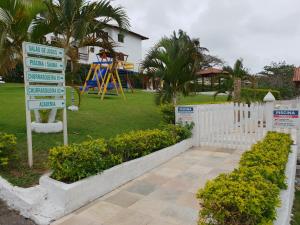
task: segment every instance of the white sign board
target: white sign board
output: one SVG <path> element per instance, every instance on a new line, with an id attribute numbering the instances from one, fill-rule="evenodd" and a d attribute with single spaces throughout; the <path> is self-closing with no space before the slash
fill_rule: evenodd
<path id="1" fill-rule="evenodd" d="M 65 106 L 65 100 L 55 99 L 40 99 L 36 100 L 28 100 L 28 106 L 29 110 L 39 110 L 52 109 L 54 108 L 59 109 L 63 109 Z"/>
<path id="2" fill-rule="evenodd" d="M 27 67 L 29 68 L 38 69 L 49 70 L 60 71 L 64 70 L 64 64 L 62 61 L 56 60 L 44 59 L 31 57 L 27 57 L 25 61 Z"/>
<path id="3" fill-rule="evenodd" d="M 64 144 L 67 145 L 67 123 L 66 106 L 65 99 L 66 101 L 65 80 L 65 56 L 64 49 L 43 45 L 25 42 L 23 44 L 23 57 L 24 73 L 26 112 L 27 133 L 28 151 L 28 160 L 30 168 L 33 164 L 32 147 L 32 140 L 31 117 L 31 110 L 36 110 L 34 111 L 50 109 L 49 110 L 63 109 L 63 126 Z M 39 96 L 39 100 L 35 98 Z"/>
<path id="4" fill-rule="evenodd" d="M 48 46 L 32 43 L 26 43 L 25 49 L 27 54 L 30 55 L 35 55 L 47 57 L 59 58 L 63 58 L 64 56 L 64 51 L 63 49 L 50 46 Z"/>
<path id="5" fill-rule="evenodd" d="M 179 106 L 177 107 L 176 108 L 176 123 L 189 124 L 193 122 L 195 118 L 194 118 L 196 107 L 190 106 Z"/>
<path id="6" fill-rule="evenodd" d="M 52 73 L 40 72 L 32 71 L 28 71 L 26 74 L 26 78 L 27 82 L 34 83 L 63 83 L 65 82 L 65 78 L 64 75 L 60 74 Z"/>
<path id="7" fill-rule="evenodd" d="M 27 89 L 27 95 L 32 96 L 64 96 L 65 94 L 65 89 L 64 87 L 56 86 L 28 86 Z"/>
<path id="8" fill-rule="evenodd" d="M 288 129 L 297 128 L 299 124 L 299 110 L 297 109 L 275 109 L 273 112 L 273 127 L 276 128 L 281 128 Z"/>

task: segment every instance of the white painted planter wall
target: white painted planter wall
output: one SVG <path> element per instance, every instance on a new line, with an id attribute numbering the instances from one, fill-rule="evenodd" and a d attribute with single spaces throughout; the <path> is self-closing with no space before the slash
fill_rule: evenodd
<path id="1" fill-rule="evenodd" d="M 166 148 L 148 155 L 119 165 L 107 170 L 102 173 L 82 180 L 71 184 L 67 184 L 51 179 L 48 174 L 40 178 L 40 185 L 30 188 L 24 188 L 14 187 L 5 180 L 0 177 L 0 198 L 6 201 L 10 207 L 19 211 L 24 216 L 33 220 L 38 224 L 45 225 L 61 217 L 100 197 L 131 180 L 136 178 L 153 169 L 192 147 L 192 139 L 187 139 L 175 145 Z"/>
<path id="2" fill-rule="evenodd" d="M 63 131 L 63 123 L 60 121 L 53 123 L 41 123 L 33 122 L 31 123 L 32 131 L 38 133 L 58 133 Z"/>
<path id="3" fill-rule="evenodd" d="M 285 175 L 286 173 L 288 188 L 285 190 L 281 191 L 280 197 L 281 201 L 281 205 L 277 210 L 277 219 L 274 223 L 274 225 L 290 225 L 291 217 L 295 193 L 295 178 L 296 174 L 297 154 L 297 145 L 293 145 L 292 148 L 292 152 L 289 156 L 289 160 L 287 165 L 286 168 Z"/>
<path id="4" fill-rule="evenodd" d="M 67 184 L 51 179 L 48 174 L 40 178 L 40 186 L 48 190 L 48 197 L 58 204 L 59 207 L 64 208 L 66 214 L 76 209 L 77 209 L 91 201 L 110 192 L 120 186 L 140 176 L 192 147 L 191 140 L 186 140 L 174 145 L 166 148 L 143 157 L 121 164 L 109 169 L 98 175 L 93 176 L 71 184 Z"/>

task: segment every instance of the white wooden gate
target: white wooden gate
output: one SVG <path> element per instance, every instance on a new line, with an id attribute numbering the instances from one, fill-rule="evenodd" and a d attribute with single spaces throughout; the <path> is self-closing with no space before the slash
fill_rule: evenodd
<path id="1" fill-rule="evenodd" d="M 253 104 L 249 105 L 245 104 L 239 104 L 229 103 L 231 104 L 201 105 L 197 106 L 199 120 L 197 126 L 199 126 L 199 134 L 198 140 L 200 145 L 209 146 L 214 146 L 232 148 L 243 148 L 251 146 L 254 143 L 263 138 L 266 132 L 266 127 L 265 104 Z"/>

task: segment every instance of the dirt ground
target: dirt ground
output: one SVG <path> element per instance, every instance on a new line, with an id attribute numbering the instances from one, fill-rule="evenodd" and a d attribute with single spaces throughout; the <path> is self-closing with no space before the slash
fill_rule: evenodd
<path id="1" fill-rule="evenodd" d="M 36 225 L 35 223 L 28 219 L 26 219 L 17 213 L 16 211 L 10 210 L 4 202 L 0 201 L 0 225 Z"/>

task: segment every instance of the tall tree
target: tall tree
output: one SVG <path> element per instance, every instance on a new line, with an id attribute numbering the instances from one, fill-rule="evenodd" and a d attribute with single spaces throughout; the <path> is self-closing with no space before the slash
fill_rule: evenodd
<path id="1" fill-rule="evenodd" d="M 258 86 L 261 88 L 274 89 L 280 91 L 281 97 L 284 99 L 290 99 L 296 96 L 297 96 L 298 92 L 293 82 L 293 78 L 295 66 L 291 64 L 288 64 L 284 61 L 280 62 L 273 62 L 269 65 L 266 65 L 263 70 L 257 78 L 258 82 Z"/>
<path id="2" fill-rule="evenodd" d="M 66 54 L 69 58 L 71 62 L 71 70 L 76 72 L 77 63 L 79 59 L 78 49 L 82 47 L 91 46 L 98 46 L 109 50 L 113 53 L 113 42 L 107 37 L 107 33 L 103 30 L 110 21 L 116 22 L 120 28 L 126 30 L 129 26 L 129 20 L 125 11 L 122 7 L 112 7 L 110 0 L 102 0 L 95 2 L 84 0 L 60 0 L 56 1 L 50 0 L 44 0 L 47 8 L 47 12 L 40 16 L 34 23 L 32 35 L 33 40 L 41 41 L 46 34 L 53 33 L 56 37 L 53 43 L 57 46 L 65 49 Z"/>
<path id="3" fill-rule="evenodd" d="M 0 0 L 0 65 L 0 72 L 2 75 L 8 73 L 12 69 L 14 69 L 17 64 L 22 61 L 22 42 L 30 40 L 30 28 L 31 28 L 33 19 L 36 18 L 37 14 L 41 13 L 45 10 L 45 6 L 41 0 Z"/>
<path id="4" fill-rule="evenodd" d="M 203 58 L 203 52 L 204 48 L 201 47 L 199 40 L 190 38 L 186 33 L 179 29 L 178 34 L 175 31 L 172 36 L 163 38 L 150 50 L 142 64 L 143 71 L 149 76 L 155 79 L 158 77 L 162 84 L 159 90 L 158 101 L 160 103 L 172 103 L 176 106 L 179 94 L 188 95 L 191 90 L 191 83 L 196 80 L 195 73 L 200 67 L 201 62 Z"/>
<path id="5" fill-rule="evenodd" d="M 227 85 L 233 84 L 233 88 L 230 89 L 230 93 L 231 95 L 233 89 L 233 95 L 234 101 L 240 101 L 241 88 L 242 84 L 242 80 L 243 80 L 249 76 L 249 74 L 248 69 L 244 67 L 242 59 L 238 59 L 234 64 L 234 66 L 233 67 L 227 66 L 223 67 L 223 70 L 228 72 L 230 75 L 231 76 L 226 79 L 231 79 L 234 81 L 227 81 Z"/>

